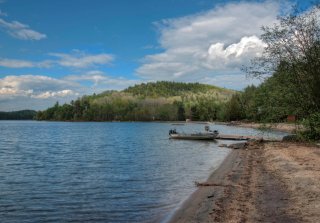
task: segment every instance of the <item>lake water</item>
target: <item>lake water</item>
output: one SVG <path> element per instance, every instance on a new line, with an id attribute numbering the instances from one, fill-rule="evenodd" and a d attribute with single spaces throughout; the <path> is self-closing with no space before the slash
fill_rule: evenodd
<path id="1" fill-rule="evenodd" d="M 195 124 L 190 124 L 183 126 L 174 126 L 169 123 L 88 123 L 17 121 L 0 121 L 0 222 L 144 222 L 165 221 L 180 204 L 195 190 L 194 181 L 204 181 L 229 153 L 228 149 L 219 148 L 218 143 L 210 142 L 168 140 L 168 131 L 172 128 L 176 128 L 181 131 L 190 132 L 202 130 L 205 125 Z M 257 130 L 217 125 L 211 128 L 227 134 L 249 134 L 254 135 L 263 134 Z M 269 133 L 273 135 L 284 135 Z"/>

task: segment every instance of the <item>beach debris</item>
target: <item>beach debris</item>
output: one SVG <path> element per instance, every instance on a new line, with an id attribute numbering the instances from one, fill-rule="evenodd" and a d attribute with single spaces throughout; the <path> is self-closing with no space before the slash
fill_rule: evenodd
<path id="1" fill-rule="evenodd" d="M 265 141 L 263 140 L 257 139 L 259 140 L 250 140 L 246 142 L 242 143 L 237 143 L 228 145 L 227 148 L 234 149 L 246 149 L 244 150 L 253 149 L 258 149 L 263 148 L 262 146 Z"/>
<path id="2" fill-rule="evenodd" d="M 210 186 L 218 186 L 225 187 L 229 187 L 240 186 L 238 185 L 221 184 L 215 183 L 201 182 L 203 183 L 199 182 L 196 181 L 194 182 L 197 187 Z"/>
<path id="3" fill-rule="evenodd" d="M 245 149 L 247 147 L 248 143 L 246 142 L 242 143 L 237 143 L 229 145 L 228 148 L 235 149 Z"/>
<path id="4" fill-rule="evenodd" d="M 214 194 L 207 196 L 207 198 L 213 198 L 214 196 Z"/>

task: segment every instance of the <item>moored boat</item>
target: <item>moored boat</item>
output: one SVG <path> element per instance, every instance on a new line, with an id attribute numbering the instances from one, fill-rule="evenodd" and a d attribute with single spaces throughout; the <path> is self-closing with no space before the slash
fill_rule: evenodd
<path id="1" fill-rule="evenodd" d="M 185 133 L 179 133 L 174 129 L 170 130 L 169 133 L 169 138 L 172 139 L 177 139 L 194 140 L 214 140 L 219 134 L 220 133 L 216 130 L 212 131 L 209 129 L 209 126 L 206 126 L 205 129 L 206 130 L 205 132 L 193 133 L 189 134 Z"/>

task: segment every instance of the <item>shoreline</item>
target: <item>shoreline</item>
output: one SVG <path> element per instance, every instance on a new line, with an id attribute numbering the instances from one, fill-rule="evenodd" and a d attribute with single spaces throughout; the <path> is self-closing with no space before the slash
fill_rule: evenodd
<path id="1" fill-rule="evenodd" d="M 193 202 L 194 198 L 197 198 L 200 192 L 199 193 L 199 188 L 196 188 L 192 193 L 185 197 L 185 199 L 180 202 L 178 206 L 171 211 L 166 217 L 162 218 L 159 222 L 164 223 L 174 222 L 173 219 L 176 215 L 180 215 L 180 212 L 185 208 L 192 202 Z M 207 181 L 212 178 L 214 179 L 218 176 L 215 176 L 217 172 L 221 177 L 223 174 L 223 170 L 228 168 L 225 167 L 232 162 L 237 151 L 232 149 L 227 148 L 223 148 L 231 151 L 223 158 L 214 170 L 210 173 L 209 174 L 206 180 Z"/>
<path id="2" fill-rule="evenodd" d="M 164 221 L 169 223 L 180 222 L 194 222 L 196 221 L 201 222 L 202 217 L 198 218 L 199 216 L 196 218 L 195 214 L 202 211 L 203 208 L 206 213 L 209 200 L 206 199 L 216 193 L 220 195 L 221 191 L 214 191 L 212 187 L 202 187 L 195 190 L 182 204 L 173 214 L 168 221 Z M 236 160 L 238 156 L 238 150 L 232 150 L 225 158 L 216 170 L 214 170 L 208 178 L 207 181 L 221 181 L 230 169 L 231 169 L 233 164 Z"/>
<path id="3" fill-rule="evenodd" d="M 205 121 L 159 121 L 155 120 L 145 121 L 120 121 L 116 120 L 110 121 L 94 121 L 76 120 L 78 121 L 70 120 L 46 120 L 26 119 L 2 119 L 1 121 L 24 121 L 47 122 L 57 122 L 80 123 L 91 123 L 89 122 L 98 123 L 166 123 L 174 125 L 197 124 L 208 125 L 210 124 L 215 125 L 215 124 L 219 125 L 223 125 L 235 127 L 248 128 L 268 130 L 285 132 L 288 133 L 294 133 L 296 130 L 303 129 L 303 126 L 294 124 L 295 123 L 260 123 L 250 122 L 248 123 L 239 121 L 235 122 Z"/>
<path id="4" fill-rule="evenodd" d="M 316 222 L 320 221 L 320 178 L 319 174 L 320 168 L 320 148 L 314 145 L 289 142 L 271 142 L 267 143 L 255 142 L 251 142 L 243 149 L 232 150 L 217 169 L 208 178 L 180 207 L 167 222 L 250 222 Z"/>

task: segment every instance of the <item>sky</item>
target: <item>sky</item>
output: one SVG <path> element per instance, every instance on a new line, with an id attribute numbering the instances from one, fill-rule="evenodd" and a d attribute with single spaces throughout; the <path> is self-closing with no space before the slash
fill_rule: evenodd
<path id="1" fill-rule="evenodd" d="M 293 3 L 307 9 L 312 4 L 307 1 L 277 1 L 271 0 L 261 1 L 176 0 L 57 0 L 0 0 L 0 111 L 11 111 L 25 109 L 43 110 L 57 102 L 64 103 L 85 95 L 111 90 L 121 90 L 138 83 L 162 80 L 185 82 L 199 82 L 237 90 L 241 90 L 251 84 L 259 84 L 259 80 L 247 78 L 241 68 L 249 64 L 251 59 L 260 55 L 266 45 L 260 38 L 262 26 L 270 26 L 275 23 L 278 16 L 289 11 Z"/>

